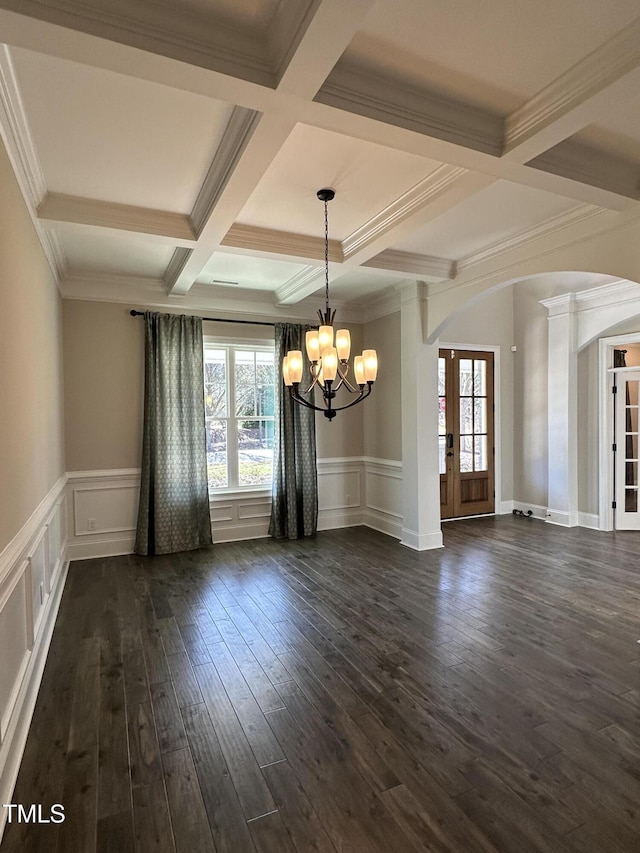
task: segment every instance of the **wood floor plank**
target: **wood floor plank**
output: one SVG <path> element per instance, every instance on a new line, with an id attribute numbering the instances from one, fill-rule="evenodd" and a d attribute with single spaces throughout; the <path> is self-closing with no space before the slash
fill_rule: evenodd
<path id="1" fill-rule="evenodd" d="M 211 853 L 215 847 L 206 814 L 190 750 L 186 748 L 163 754 L 162 762 L 175 844 L 177 853 Z"/>
<path id="2" fill-rule="evenodd" d="M 249 852 L 254 849 L 244 813 L 218 741 L 214 727 L 206 707 L 202 704 L 190 706 L 182 710 L 184 721 L 207 816 L 217 850 L 221 853 Z"/>
<path id="3" fill-rule="evenodd" d="M 210 663 L 196 667 L 196 676 L 209 713 L 215 729 L 218 740 L 244 812 L 247 819 L 259 817 L 276 809 L 273 799 L 261 773 L 257 760 L 244 731 L 235 713 L 214 665 Z"/>
<path id="4" fill-rule="evenodd" d="M 184 748 L 187 744 L 186 736 L 172 681 L 168 681 L 160 684 L 151 684 L 151 698 L 159 745 L 161 753 L 168 752 L 178 749 Z"/>
<path id="5" fill-rule="evenodd" d="M 426 850 L 460 853 L 521 853 L 525 851 L 638 853 L 640 815 L 640 646 L 636 643 L 640 593 L 640 542 L 635 534 L 567 529 L 499 517 L 449 522 L 443 530 L 445 549 L 417 553 L 368 528 L 339 529 L 296 541 L 261 540 L 224 544 L 184 554 L 145 558 L 134 555 L 76 562 L 70 568 L 12 802 L 65 805 L 65 824 L 9 824 L 1 848 L 16 853 L 90 853 L 114 850 L 147 853 L 189 848 L 236 853 L 277 850 L 367 853 Z"/>
<path id="6" fill-rule="evenodd" d="M 135 853 L 175 853 L 175 848 L 164 779 L 160 779 L 149 786 L 134 789 L 133 794 L 134 829 L 135 835 Z"/>

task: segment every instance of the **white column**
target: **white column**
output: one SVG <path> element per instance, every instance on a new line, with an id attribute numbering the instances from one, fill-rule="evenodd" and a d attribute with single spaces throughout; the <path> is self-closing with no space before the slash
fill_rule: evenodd
<path id="1" fill-rule="evenodd" d="M 548 513 L 547 521 L 569 527 L 578 525 L 578 484 L 577 429 L 578 408 L 577 399 L 577 332 L 574 294 L 565 294 L 542 302 L 549 311 L 548 342 Z"/>
<path id="2" fill-rule="evenodd" d="M 401 291 L 401 360 L 403 499 L 403 526 L 401 543 L 418 551 L 442 547 L 440 512 L 440 483 L 438 459 L 438 392 L 437 388 L 438 346 L 423 343 L 423 331 L 426 327 L 426 285 L 419 281 Z"/>

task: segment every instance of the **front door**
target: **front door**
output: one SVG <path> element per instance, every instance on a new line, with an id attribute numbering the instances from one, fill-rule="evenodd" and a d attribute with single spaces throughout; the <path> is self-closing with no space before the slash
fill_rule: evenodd
<path id="1" fill-rule="evenodd" d="M 623 530 L 640 530 L 640 504 L 638 500 L 639 432 L 640 371 L 617 372 L 616 384 L 615 441 L 615 528 Z"/>
<path id="2" fill-rule="evenodd" d="M 449 518 L 494 512 L 494 355 L 490 352 L 447 349 L 440 349 L 439 354 L 438 387 L 439 399 L 439 449 L 441 518 Z"/>

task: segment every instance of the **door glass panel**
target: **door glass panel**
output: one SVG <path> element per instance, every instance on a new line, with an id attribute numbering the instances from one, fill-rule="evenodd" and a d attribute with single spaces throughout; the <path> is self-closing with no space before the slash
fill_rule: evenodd
<path id="1" fill-rule="evenodd" d="M 473 361 L 470 359 L 460 359 L 459 364 L 459 390 L 460 396 L 471 396 L 473 393 Z"/>
<path id="2" fill-rule="evenodd" d="M 630 432 L 638 432 L 638 411 L 639 411 L 637 407 L 632 407 L 626 406 L 626 430 Z"/>
<path id="3" fill-rule="evenodd" d="M 445 456 L 446 452 L 446 436 L 440 436 L 438 441 L 439 447 L 439 474 L 446 474 L 446 460 Z"/>
<path id="4" fill-rule="evenodd" d="M 638 506 L 638 489 L 628 488 L 625 491 L 625 512 L 637 512 Z"/>
<path id="5" fill-rule="evenodd" d="M 439 399 L 438 422 L 438 431 L 440 436 L 444 436 L 446 433 L 446 399 L 443 395 Z"/>
<path id="6" fill-rule="evenodd" d="M 626 389 L 628 404 L 637 406 L 639 401 L 638 394 L 638 387 L 639 383 L 635 380 L 630 380 L 626 382 Z"/>
<path id="7" fill-rule="evenodd" d="M 638 486 L 638 462 L 636 461 L 631 462 L 627 461 L 625 464 L 625 486 Z"/>
<path id="8" fill-rule="evenodd" d="M 625 457 L 627 460 L 638 459 L 638 434 L 627 434 L 625 444 Z"/>
<path id="9" fill-rule="evenodd" d="M 487 433 L 487 403 L 486 398 L 474 398 L 474 433 Z"/>
<path id="10" fill-rule="evenodd" d="M 488 469 L 487 458 L 487 436 L 474 436 L 474 471 L 485 471 Z"/>
<path id="11" fill-rule="evenodd" d="M 486 395 L 486 360 L 474 360 L 474 368 L 473 381 L 474 393 L 477 395 Z"/>
<path id="12" fill-rule="evenodd" d="M 468 435 L 473 433 L 472 398 L 468 397 L 466 398 L 462 397 L 460 400 L 460 435 Z"/>
<path id="13" fill-rule="evenodd" d="M 473 471 L 473 436 L 469 435 L 465 436 L 460 436 L 460 472 L 464 473 Z"/>
<path id="14" fill-rule="evenodd" d="M 445 358 L 439 357 L 438 362 L 438 394 L 443 397 L 446 393 L 445 383 L 446 381 L 446 362 Z"/>

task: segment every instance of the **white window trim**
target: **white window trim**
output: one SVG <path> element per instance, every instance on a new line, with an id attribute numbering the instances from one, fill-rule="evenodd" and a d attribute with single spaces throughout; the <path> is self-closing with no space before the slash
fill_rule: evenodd
<path id="1" fill-rule="evenodd" d="M 224 336 L 205 335 L 203 339 L 205 355 L 207 350 L 226 350 L 226 386 L 227 399 L 230 405 L 228 416 L 218 419 L 227 422 L 227 472 L 230 485 L 223 487 L 209 488 L 209 497 L 210 503 L 246 496 L 259 497 L 271 495 L 271 484 L 253 485 L 242 486 L 238 484 L 237 419 L 232 413 L 232 386 L 235 381 L 235 350 L 242 349 L 273 353 L 275 362 L 275 341 L 263 338 L 239 338 Z"/>

